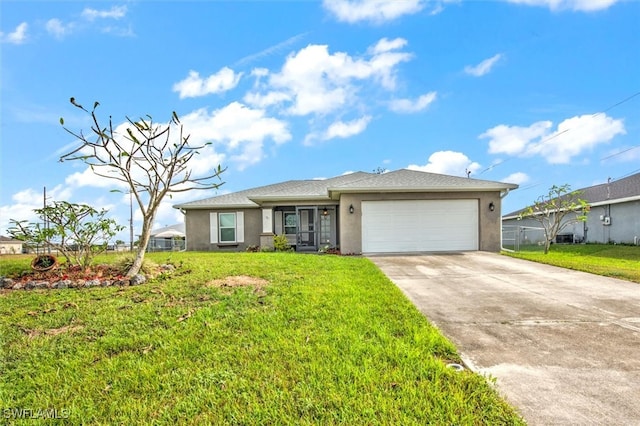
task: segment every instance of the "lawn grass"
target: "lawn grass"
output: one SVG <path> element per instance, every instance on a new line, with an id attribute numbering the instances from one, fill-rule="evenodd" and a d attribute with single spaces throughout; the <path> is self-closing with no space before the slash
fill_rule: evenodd
<path id="1" fill-rule="evenodd" d="M 0 292 L 0 409 L 54 409 L 67 416 L 69 424 L 436 424 L 522 424 L 522 420 L 495 391 L 488 380 L 468 371 L 456 372 L 445 364 L 460 361 L 453 345 L 441 335 L 367 258 L 270 253 L 215 254 L 211 253 L 153 254 L 149 257 L 160 263 L 168 261 L 182 265 L 171 278 L 157 279 L 137 287 L 20 291 Z M 242 275 L 266 279 L 267 285 L 222 287 L 213 280 Z M 19 269 L 21 260 L 0 259 L 0 272 Z"/>
<path id="2" fill-rule="evenodd" d="M 546 255 L 538 250 L 524 250 L 517 252 L 502 252 L 509 256 L 591 273 L 640 283 L 640 246 L 611 245 L 599 244 L 570 244 L 566 245 L 552 245 L 550 252 Z"/>

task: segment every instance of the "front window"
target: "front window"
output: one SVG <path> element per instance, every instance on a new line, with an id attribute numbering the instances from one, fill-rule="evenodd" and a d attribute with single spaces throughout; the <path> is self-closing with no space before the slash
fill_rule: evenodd
<path id="1" fill-rule="evenodd" d="M 297 232 L 297 214 L 294 212 L 285 212 L 284 215 L 284 233 L 287 234 L 296 234 Z"/>
<path id="2" fill-rule="evenodd" d="M 236 242 L 236 213 L 219 213 L 219 240 L 221 243 L 230 242 Z"/>

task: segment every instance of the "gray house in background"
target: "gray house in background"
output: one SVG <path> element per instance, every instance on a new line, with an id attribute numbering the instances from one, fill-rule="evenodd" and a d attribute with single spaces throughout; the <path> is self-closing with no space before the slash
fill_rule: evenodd
<path id="1" fill-rule="evenodd" d="M 323 247 L 339 247 L 342 253 L 375 253 L 461 251 L 469 250 L 500 251 L 501 213 L 501 198 L 518 185 L 498 182 L 465 178 L 403 169 L 382 174 L 359 172 L 322 180 L 293 180 L 176 205 L 185 214 L 186 236 L 186 249 L 190 251 L 241 251 L 251 246 L 272 247 L 274 235 L 285 235 L 296 251 L 316 251 Z"/>
<path id="2" fill-rule="evenodd" d="M 8 237 L 0 236 L 0 255 L 5 254 L 21 254 L 23 250 L 23 241 L 18 240 Z"/>
<path id="3" fill-rule="evenodd" d="M 556 242 L 560 243 L 565 242 L 608 243 L 640 244 L 640 172 L 629 177 L 578 190 L 583 193 L 580 197 L 588 202 L 591 208 L 587 216 L 587 221 L 571 224 L 561 232 Z M 519 220 L 519 215 L 524 209 L 507 214 L 503 218 L 503 227 L 533 227 L 540 226 L 538 222 L 530 218 Z"/>
<path id="4" fill-rule="evenodd" d="M 152 231 L 147 248 L 147 251 L 153 252 L 158 251 L 181 251 L 185 249 L 185 226 L 183 222 L 179 224 L 176 224 L 157 229 Z"/>

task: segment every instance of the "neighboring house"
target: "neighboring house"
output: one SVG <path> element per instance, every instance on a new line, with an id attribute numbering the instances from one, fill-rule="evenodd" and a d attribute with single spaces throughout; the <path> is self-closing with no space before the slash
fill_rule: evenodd
<path id="1" fill-rule="evenodd" d="M 381 174 L 359 172 L 322 180 L 293 180 L 176 205 L 185 215 L 187 250 L 244 250 L 250 246 L 273 246 L 273 235 L 285 235 L 297 251 L 315 251 L 326 246 L 339 247 L 342 253 L 428 252 L 478 250 L 487 251 L 499 251 L 501 242 L 501 198 L 518 185 L 414 171 L 404 169 Z"/>
<path id="2" fill-rule="evenodd" d="M 23 250 L 23 243 L 22 241 L 3 236 L 0 236 L 0 254 L 21 254 Z"/>
<path id="3" fill-rule="evenodd" d="M 577 190 L 582 192 L 580 198 L 586 200 L 590 207 L 586 222 L 579 222 L 571 224 L 561 232 L 556 242 L 620 243 L 631 244 L 640 244 L 640 172 L 628 177 L 598 185 Z M 540 227 L 539 221 L 529 218 L 520 220 L 519 215 L 525 210 L 523 209 L 508 214 L 503 217 L 503 226 L 508 227 Z"/>
<path id="4" fill-rule="evenodd" d="M 185 249 L 185 225 L 183 223 L 173 225 L 157 229 L 151 232 L 151 234 L 147 248 L 147 251 L 153 252 L 158 251 L 180 251 Z"/>

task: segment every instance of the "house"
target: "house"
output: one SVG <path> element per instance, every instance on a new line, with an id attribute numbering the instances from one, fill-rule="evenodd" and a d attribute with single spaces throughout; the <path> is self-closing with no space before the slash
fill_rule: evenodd
<path id="1" fill-rule="evenodd" d="M 570 224 L 557 236 L 556 243 L 566 242 L 609 243 L 640 244 L 640 173 L 617 180 L 610 180 L 606 183 L 580 189 L 580 198 L 586 200 L 590 207 L 586 222 L 579 222 Z M 503 226 L 508 227 L 539 227 L 540 223 L 530 218 L 518 219 L 524 209 L 507 214 L 503 218 Z"/>
<path id="2" fill-rule="evenodd" d="M 23 241 L 18 240 L 4 236 L 0 236 L 0 254 L 21 254 L 23 250 Z"/>
<path id="3" fill-rule="evenodd" d="M 150 236 L 147 251 L 153 252 L 158 251 L 181 251 L 185 249 L 185 227 L 184 223 L 180 223 L 153 230 Z"/>
<path id="4" fill-rule="evenodd" d="M 468 250 L 499 251 L 501 242 L 500 200 L 518 185 L 402 169 L 382 174 L 358 172 L 322 180 L 292 180 L 176 205 L 185 215 L 187 251 L 243 250 L 250 246 L 273 246 L 273 235 L 285 235 L 296 251 L 315 251 L 326 246 L 339 247 L 342 253 L 372 253 L 462 251 Z"/>

